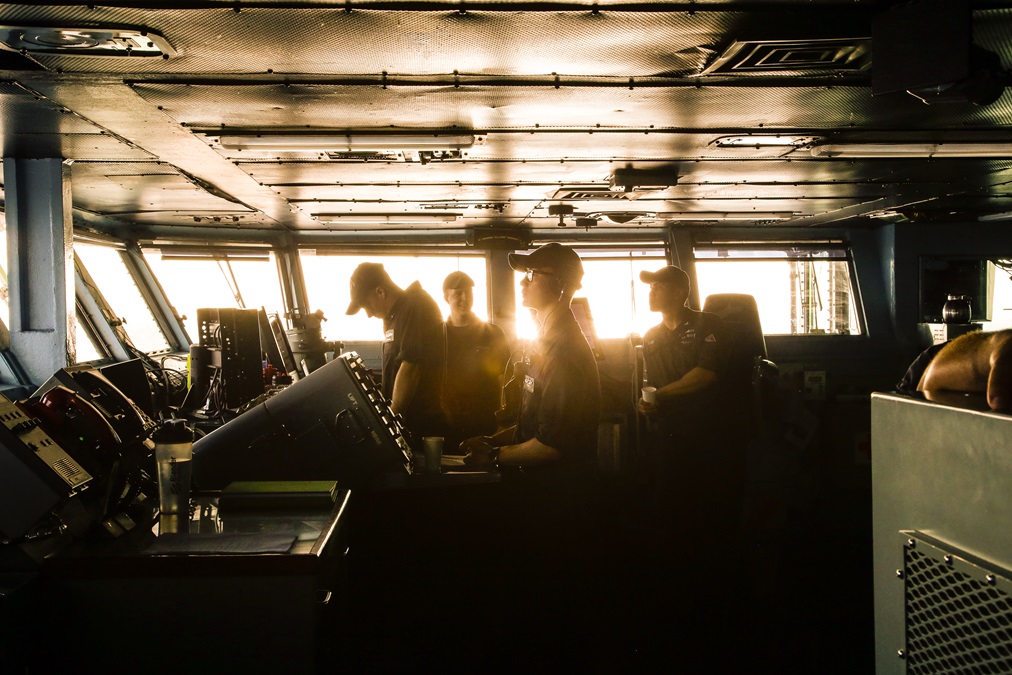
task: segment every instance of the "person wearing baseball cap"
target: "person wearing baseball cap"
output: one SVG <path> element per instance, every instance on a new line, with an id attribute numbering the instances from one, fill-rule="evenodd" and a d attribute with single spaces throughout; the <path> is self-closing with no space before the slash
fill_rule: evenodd
<path id="1" fill-rule="evenodd" d="M 481 320 L 472 310 L 474 305 L 473 278 L 461 271 L 455 271 L 446 276 L 442 286 L 444 299 L 451 311 L 444 323 L 446 346 L 446 373 L 444 379 L 443 398 L 449 420 L 449 427 L 444 446 L 448 453 L 457 452 L 461 442 L 470 437 L 494 434 L 497 429 L 496 412 L 499 408 L 503 376 L 510 353 L 508 344 L 502 329 L 495 325 Z"/>
<path id="2" fill-rule="evenodd" d="M 534 311 L 540 327 L 539 336 L 528 344 L 522 362 L 527 369 L 513 376 L 521 385 L 516 423 L 494 435 L 469 439 L 462 444 L 466 464 L 500 466 L 503 501 L 498 530 L 509 535 L 510 545 L 499 556 L 501 573 L 496 576 L 504 600 L 502 627 L 510 644 L 550 644 L 554 658 L 567 649 L 585 654 L 585 629 L 579 628 L 593 623 L 589 611 L 573 617 L 573 607 L 583 606 L 589 589 L 599 580 L 594 552 L 600 532 L 595 529 L 597 446 L 601 396 L 596 359 L 569 305 L 583 278 L 583 264 L 573 249 L 551 242 L 527 254 L 509 254 L 509 266 L 525 275 L 520 282 L 523 306 Z M 532 612 L 525 598 L 537 598 L 537 612 Z"/>
<path id="3" fill-rule="evenodd" d="M 525 272 L 532 270 L 548 270 L 565 285 L 569 292 L 569 299 L 580 289 L 584 272 L 581 259 L 573 249 L 557 243 L 553 242 L 544 245 L 529 254 L 512 253 L 507 256 L 510 267 L 516 271 Z"/>
<path id="4" fill-rule="evenodd" d="M 393 282 L 381 263 L 364 262 L 355 269 L 350 280 L 350 301 L 346 314 L 353 315 L 364 309 L 368 317 L 383 319 L 384 339 L 382 353 L 382 389 L 392 411 L 403 416 L 405 426 L 417 442 L 424 436 L 444 436 L 447 424 L 441 396 L 444 361 L 442 318 L 438 305 L 416 280 L 404 290 Z"/>
<path id="5" fill-rule="evenodd" d="M 511 268 L 524 274 L 521 284 L 522 305 L 535 311 L 540 328 L 540 336 L 531 345 L 525 360 L 529 365 L 524 381 L 518 418 L 515 425 L 491 438 L 483 437 L 468 440 L 462 445 L 467 452 L 465 462 L 480 465 L 492 463 L 504 467 L 523 467 L 527 473 L 554 473 L 561 475 L 589 468 L 596 460 L 597 431 L 600 403 L 600 387 L 596 359 L 569 306 L 575 291 L 580 288 L 584 272 L 580 256 L 570 248 L 557 243 L 548 243 L 528 254 L 510 253 L 508 260 Z"/>
<path id="6" fill-rule="evenodd" d="M 645 384 L 656 389 L 654 401 L 639 400 L 637 409 L 649 419 L 646 450 L 661 541 L 658 554 L 675 556 L 687 546 L 698 552 L 699 574 L 708 574 L 726 562 L 726 550 L 718 539 L 732 540 L 737 529 L 744 490 L 744 461 L 737 444 L 731 443 L 736 413 L 731 410 L 726 369 L 730 343 L 721 317 L 689 308 L 690 279 L 684 270 L 671 264 L 654 271 L 641 271 L 640 280 L 649 285 L 649 310 L 661 313 L 662 322 L 647 331 L 642 341 L 645 366 Z"/>

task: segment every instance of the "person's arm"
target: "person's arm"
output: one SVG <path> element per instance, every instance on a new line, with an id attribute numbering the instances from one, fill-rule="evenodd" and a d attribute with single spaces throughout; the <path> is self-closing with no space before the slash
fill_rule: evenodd
<path id="1" fill-rule="evenodd" d="M 658 402 L 663 402 L 680 396 L 693 394 L 712 386 L 718 379 L 717 373 L 709 369 L 697 366 L 685 374 L 682 378 L 658 388 L 656 393 Z M 638 405 L 640 412 L 648 414 L 656 411 L 658 405 L 645 402 L 641 398 Z"/>
<path id="2" fill-rule="evenodd" d="M 493 436 L 477 436 L 466 439 L 459 444 L 458 450 L 468 455 L 472 446 L 481 446 L 487 446 L 486 453 L 493 448 L 500 447 L 509 443 L 513 438 L 515 434 L 516 426 L 512 425 L 498 431 Z M 472 462 L 465 457 L 466 464 Z M 480 461 L 476 454 L 475 461 Z M 479 452 L 483 450 L 479 447 Z"/>
<path id="3" fill-rule="evenodd" d="M 996 349 L 989 335 L 978 331 L 974 331 L 960 336 L 946 344 L 929 363 L 918 385 L 919 391 L 952 391 L 968 393 L 986 393 Z"/>
<path id="4" fill-rule="evenodd" d="M 535 437 L 518 444 L 504 445 L 498 448 L 498 464 L 508 466 L 535 466 L 560 460 L 563 456 L 556 448 L 546 445 Z M 467 451 L 464 461 L 469 465 L 480 466 L 486 466 L 492 464 L 491 456 L 494 446 L 488 437 L 478 437 L 467 440 L 463 445 Z"/>
<path id="5" fill-rule="evenodd" d="M 658 400 L 664 400 L 678 396 L 696 393 L 713 385 L 718 379 L 717 372 L 698 366 L 688 372 L 680 379 L 657 389 Z"/>
<path id="6" fill-rule="evenodd" d="M 421 378 L 421 367 L 417 364 L 405 360 L 400 366 L 395 376 L 390 407 L 393 412 L 403 414 L 414 398 Z"/>
<path id="7" fill-rule="evenodd" d="M 992 337 L 993 345 L 990 360 L 990 371 L 987 386 L 987 400 L 989 408 L 993 410 L 1007 410 L 1012 409 L 1012 331 L 1003 331 Z"/>

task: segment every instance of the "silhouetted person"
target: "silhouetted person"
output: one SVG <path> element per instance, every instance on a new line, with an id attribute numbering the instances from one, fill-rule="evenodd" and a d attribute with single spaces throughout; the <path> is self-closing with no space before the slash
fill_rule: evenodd
<path id="1" fill-rule="evenodd" d="M 368 316 L 382 319 L 384 332 L 382 371 L 382 387 L 392 411 L 403 415 L 406 428 L 414 435 L 413 442 L 420 443 L 421 436 L 444 436 L 447 426 L 445 413 L 441 401 L 444 355 L 441 313 L 436 303 L 417 281 L 403 290 L 392 281 L 382 264 L 366 262 L 359 265 L 350 277 L 351 301 L 346 313 L 352 315 L 364 309 Z"/>
<path id="2" fill-rule="evenodd" d="M 600 390 L 596 359 L 569 306 L 583 276 L 582 262 L 574 250 L 552 242 L 527 255 L 510 254 L 510 267 L 527 275 L 521 282 L 523 306 L 536 310 L 540 334 L 528 347 L 517 424 L 490 437 L 471 438 L 461 446 L 468 452 L 464 461 L 475 466 L 499 465 L 506 501 L 493 520 L 504 549 L 496 561 L 495 582 L 501 601 L 492 629 L 500 651 L 518 669 L 570 666 L 588 659 L 592 630 L 601 630 L 595 614 L 604 605 L 594 554 L 608 545 L 596 538 L 594 506 Z"/>
<path id="3" fill-rule="evenodd" d="M 502 329 L 477 317 L 472 310 L 474 302 L 473 292 L 474 282 L 465 272 L 455 271 L 448 275 L 443 283 L 444 299 L 450 307 L 450 313 L 444 323 L 446 344 L 446 368 L 443 389 L 443 397 L 449 420 L 449 428 L 444 446 L 446 452 L 456 452 L 461 441 L 475 436 L 492 435 L 497 431 L 496 412 L 499 408 L 503 374 L 509 357 L 509 347 Z"/>
<path id="4" fill-rule="evenodd" d="M 678 631 L 694 657 L 713 649 L 713 636 L 729 632 L 724 623 L 730 569 L 735 558 L 744 493 L 745 447 L 735 429 L 746 422 L 730 391 L 731 381 L 726 374 L 730 345 L 722 319 L 715 314 L 693 310 L 687 304 L 690 288 L 688 275 L 678 267 L 668 265 L 655 272 L 641 272 L 640 280 L 650 285 L 649 308 L 661 314 L 662 322 L 647 331 L 642 342 L 647 384 L 656 387 L 656 405 L 639 400 L 638 408 L 651 421 L 646 435 L 655 500 L 645 520 L 655 525 L 655 545 L 649 548 L 646 570 L 652 564 L 653 582 L 643 590 L 647 603 L 653 602 L 653 614 L 665 613 L 671 618 L 667 624 L 645 626 L 655 632 L 647 648 L 663 652 L 671 631 Z"/>

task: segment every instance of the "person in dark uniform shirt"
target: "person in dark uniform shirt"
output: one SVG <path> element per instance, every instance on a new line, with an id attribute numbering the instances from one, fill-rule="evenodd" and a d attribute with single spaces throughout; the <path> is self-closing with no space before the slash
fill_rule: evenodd
<path id="1" fill-rule="evenodd" d="M 591 466 L 596 460 L 597 429 L 600 406 L 600 386 L 596 360 L 570 308 L 573 293 L 580 288 L 583 275 L 582 262 L 574 250 L 552 242 L 528 254 L 511 254 L 508 261 L 513 269 L 526 275 L 521 283 L 523 305 L 536 311 L 541 333 L 531 346 L 524 360 L 528 363 L 517 424 L 490 438 L 473 438 L 465 443 L 468 463 L 476 465 L 495 463 L 503 467 L 522 467 L 535 473 L 541 470 L 577 470 Z"/>
<path id="2" fill-rule="evenodd" d="M 650 309 L 661 313 L 663 321 L 644 335 L 643 346 L 647 384 L 656 387 L 656 403 L 638 402 L 639 410 L 655 422 L 650 445 L 652 464 L 658 506 L 679 534 L 697 539 L 712 534 L 715 529 L 733 527 L 739 517 L 744 491 L 744 453 L 740 445 L 732 442 L 736 411 L 729 409 L 724 376 L 729 344 L 722 320 L 715 314 L 693 310 L 687 306 L 690 284 L 687 274 L 677 266 L 667 266 L 655 272 L 641 272 L 640 279 L 650 285 Z"/>
<path id="3" fill-rule="evenodd" d="M 450 307 L 450 313 L 444 323 L 446 343 L 446 373 L 444 379 L 443 399 L 449 418 L 449 428 L 444 446 L 445 452 L 456 452 L 461 441 L 475 436 L 492 435 L 497 431 L 496 412 L 499 408 L 502 379 L 509 356 L 509 346 L 501 328 L 478 318 L 472 311 L 474 282 L 465 272 L 455 271 L 448 275 L 443 283 L 444 299 Z"/>
<path id="4" fill-rule="evenodd" d="M 389 400 L 391 410 L 402 415 L 407 429 L 418 443 L 423 436 L 444 436 L 447 426 L 446 415 L 441 401 L 444 355 L 441 313 L 436 303 L 416 280 L 404 290 L 394 284 L 381 263 L 361 263 L 351 275 L 351 301 L 346 313 L 352 315 L 364 309 L 369 317 L 383 319 L 384 335 L 382 369 L 382 384 L 384 396 Z"/>
<path id="5" fill-rule="evenodd" d="M 574 250 L 552 242 L 528 254 L 510 254 L 509 263 L 514 270 L 526 273 L 521 283 L 523 305 L 536 311 L 541 333 L 528 347 L 517 424 L 492 436 L 465 440 L 465 462 L 475 466 L 500 465 L 505 501 L 490 529 L 504 542 L 492 572 L 502 602 L 496 609 L 492 632 L 505 653 L 514 653 L 526 667 L 553 659 L 572 664 L 591 653 L 587 648 L 588 634 L 600 623 L 593 618 L 601 608 L 593 580 L 599 577 L 594 556 L 601 543 L 595 536 L 593 506 L 598 424 L 601 394 L 596 360 L 569 306 L 583 276 L 582 262 Z"/>
<path id="6" fill-rule="evenodd" d="M 677 606 L 682 622 L 701 645 L 723 630 L 727 583 L 734 562 L 745 487 L 745 448 L 733 429 L 746 423 L 733 401 L 741 399 L 730 392 L 730 378 L 726 377 L 730 343 L 720 316 L 691 309 L 687 304 L 690 290 L 689 276 L 677 266 L 666 266 L 655 272 L 641 272 L 640 280 L 650 285 L 650 310 L 662 313 L 662 322 L 647 331 L 642 342 L 647 384 L 656 387 L 656 404 L 639 401 L 638 409 L 648 417 L 647 450 L 654 497 L 645 520 L 654 524 L 652 555 L 645 566 L 656 565 L 646 578 L 663 579 L 666 583 L 648 586 L 643 593 L 657 603 L 657 612 Z M 653 636 L 651 645 L 664 645 L 664 634 Z"/>

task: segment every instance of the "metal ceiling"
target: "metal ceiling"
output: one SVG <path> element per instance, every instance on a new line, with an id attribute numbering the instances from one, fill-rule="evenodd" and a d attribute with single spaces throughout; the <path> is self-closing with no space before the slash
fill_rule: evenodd
<path id="1" fill-rule="evenodd" d="M 735 214 L 734 226 L 768 225 L 763 213 L 791 214 L 785 225 L 875 224 L 885 219 L 965 221 L 1010 209 L 1012 158 L 905 158 L 848 159 L 813 157 L 809 147 L 717 147 L 718 136 L 774 134 L 814 137 L 815 142 L 1012 142 L 1012 93 L 982 107 L 966 101 L 928 105 L 903 92 L 872 97 L 873 23 L 883 4 L 869 0 L 567 3 L 502 2 L 116 2 L 93 5 L 8 3 L 0 6 L 0 26 L 71 29 L 65 55 L 0 51 L 0 128 L 6 157 L 60 157 L 72 160 L 72 195 L 79 225 L 130 239 L 149 240 L 159 236 L 249 239 L 281 234 L 334 237 L 395 229 L 449 231 L 472 227 L 556 228 L 560 219 L 548 207 L 562 202 L 574 206 L 574 217 L 615 213 L 638 215 L 622 228 L 663 228 L 687 213 Z M 287 152 L 225 149 L 218 140 L 223 132 L 361 132 L 475 133 L 482 140 L 458 155 L 430 157 L 416 152 L 343 154 L 314 150 Z M 999 55 L 1003 69 L 1012 64 L 1012 10 L 995 3 L 972 3 L 972 42 Z M 165 58 L 134 55 L 100 56 L 74 54 L 90 36 L 129 28 L 171 48 Z M 616 171 L 628 168 L 669 174 L 669 184 L 621 193 L 609 188 Z M 335 215 L 390 216 L 388 224 L 344 224 Z M 411 214 L 459 213 L 452 221 L 411 220 Z M 951 55 L 928 48 L 919 60 L 945 60 Z"/>

